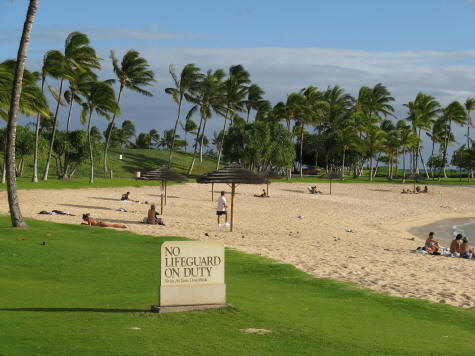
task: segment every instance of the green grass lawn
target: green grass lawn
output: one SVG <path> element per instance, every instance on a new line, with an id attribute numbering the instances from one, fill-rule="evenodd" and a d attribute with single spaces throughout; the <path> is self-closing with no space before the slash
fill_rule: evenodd
<path id="1" fill-rule="evenodd" d="M 0 355 L 285 355 L 364 355 L 373 354 L 396 355 L 471 355 L 475 349 L 475 310 L 467 310 L 420 300 L 397 298 L 327 279 L 315 279 L 291 266 L 260 257 L 230 250 L 226 250 L 226 269 L 227 299 L 233 308 L 185 313 L 153 314 L 149 312 L 150 304 L 157 304 L 161 242 L 183 238 L 141 236 L 126 232 L 83 226 L 57 224 L 28 220 L 29 229 L 11 229 L 8 216 L 0 218 Z M 244 334 L 241 329 L 260 328 L 273 330 L 269 335 Z"/>

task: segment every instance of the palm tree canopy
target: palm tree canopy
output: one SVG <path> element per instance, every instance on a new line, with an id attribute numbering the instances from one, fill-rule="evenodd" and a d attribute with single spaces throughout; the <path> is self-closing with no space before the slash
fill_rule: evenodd
<path id="1" fill-rule="evenodd" d="M 85 70 L 85 69 L 90 68 L 101 69 L 100 61 L 102 59 L 97 56 L 95 50 L 90 46 L 90 42 L 88 37 L 84 34 L 79 32 L 71 32 L 67 37 L 65 41 L 65 48 L 64 57 L 68 63 L 81 70 Z"/>
<path id="2" fill-rule="evenodd" d="M 121 86 L 124 86 L 131 90 L 146 96 L 153 96 L 152 93 L 142 88 L 145 86 L 152 86 L 152 83 L 156 82 L 153 71 L 149 69 L 150 67 L 146 59 L 142 58 L 137 51 L 133 50 L 127 51 L 122 60 L 120 66 L 114 52 L 111 49 L 110 55 L 113 65 L 113 69 L 119 81 Z"/>
<path id="3" fill-rule="evenodd" d="M 390 102 L 394 101 L 394 98 L 390 96 L 390 93 L 385 86 L 378 82 L 372 89 L 367 87 L 361 87 L 359 94 L 358 101 L 361 108 L 368 116 L 371 120 L 378 121 L 382 120 L 381 115 L 385 117 L 389 116 L 393 116 L 394 108 L 390 104 Z"/>
<path id="4" fill-rule="evenodd" d="M 115 93 L 109 82 L 103 81 L 90 81 L 83 85 L 80 90 L 82 95 L 85 97 L 86 101 L 83 105 L 83 110 L 81 116 L 81 122 L 85 123 L 87 112 L 87 110 L 93 111 L 94 110 L 100 115 L 110 119 L 110 115 L 108 114 L 120 115 L 120 109 L 115 98 Z"/>
<path id="5" fill-rule="evenodd" d="M 448 105 L 443 111 L 443 115 L 445 119 L 451 122 L 452 121 L 460 125 L 464 125 L 466 122 L 467 118 L 467 114 L 464 107 L 458 101 L 454 101 Z"/>

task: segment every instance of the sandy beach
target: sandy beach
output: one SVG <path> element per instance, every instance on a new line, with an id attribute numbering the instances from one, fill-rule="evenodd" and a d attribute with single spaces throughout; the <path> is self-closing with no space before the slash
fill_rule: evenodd
<path id="1" fill-rule="evenodd" d="M 365 287 L 403 297 L 421 298 L 468 308 L 475 308 L 475 262 L 463 259 L 418 254 L 412 253 L 424 241 L 408 232 L 413 227 L 430 224 L 442 219 L 475 217 L 475 187 L 431 187 L 429 194 L 411 195 L 400 194 L 401 185 L 377 184 L 333 184 L 332 195 L 328 195 L 328 184 L 319 184 L 318 188 L 327 194 L 319 195 L 308 194 L 305 183 L 272 183 L 269 188 L 270 198 L 255 198 L 252 194 L 259 193 L 266 186 L 238 185 L 235 201 L 235 232 L 231 233 L 223 227 L 218 229 L 215 212 L 216 202 L 211 200 L 211 185 L 187 184 L 169 186 L 164 218 L 166 226 L 147 225 L 139 223 L 147 213 L 148 205 L 120 202 L 119 197 L 129 189 L 131 198 L 160 204 L 160 190 L 156 187 L 64 190 L 22 190 L 19 195 L 23 213 L 26 217 L 62 223 L 81 224 L 81 213 L 89 212 L 95 218 L 105 221 L 126 224 L 131 232 L 151 235 L 182 236 L 203 240 L 211 239 L 223 241 L 227 247 L 268 257 L 290 264 L 316 277 L 323 277 L 352 282 Z M 78 216 L 62 216 L 38 215 L 39 210 L 66 210 Z M 8 214 L 7 194 L 4 190 L 0 195 L 0 214 Z M 220 190 L 231 191 L 227 185 L 215 185 L 215 201 Z M 118 208 L 125 208 L 128 212 L 119 212 Z M 227 194 L 229 206 L 231 196 Z"/>

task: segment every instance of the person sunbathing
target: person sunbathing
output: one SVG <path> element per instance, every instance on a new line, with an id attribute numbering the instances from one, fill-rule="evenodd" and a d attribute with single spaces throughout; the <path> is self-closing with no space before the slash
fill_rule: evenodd
<path id="1" fill-rule="evenodd" d="M 435 233 L 430 231 L 428 239 L 426 240 L 425 245 L 423 248 L 425 251 L 434 255 L 440 255 L 441 253 L 440 245 L 439 241 L 435 240 Z"/>
<path id="2" fill-rule="evenodd" d="M 262 194 L 258 195 L 259 194 L 254 194 L 254 197 L 260 197 L 264 198 L 269 197 L 266 192 L 264 188 Z"/>
<path id="3" fill-rule="evenodd" d="M 428 187 L 427 184 L 424 188 L 423 193 L 428 193 Z"/>
<path id="4" fill-rule="evenodd" d="M 127 228 L 127 226 L 122 224 L 112 224 L 96 220 L 95 219 L 91 217 L 89 213 L 85 214 L 84 213 L 82 217 L 85 222 L 86 223 L 81 223 L 83 224 L 91 226 L 107 227 L 118 228 L 123 228 L 123 229 Z"/>
<path id="5" fill-rule="evenodd" d="M 322 192 L 316 188 L 318 187 L 316 186 L 311 186 L 309 190 L 311 194 L 322 194 Z"/>
<path id="6" fill-rule="evenodd" d="M 461 244 L 459 249 L 460 255 L 461 257 L 470 259 L 473 256 L 475 256 L 475 248 L 472 247 L 468 242 L 468 238 L 466 235 L 462 240 L 462 244 Z"/>
<path id="7" fill-rule="evenodd" d="M 401 193 L 402 194 L 409 194 L 410 192 L 410 190 L 408 189 L 404 189 L 404 187 Z"/>
<path id="8" fill-rule="evenodd" d="M 454 256 L 459 256 L 462 236 L 462 234 L 457 234 L 456 238 L 453 240 L 452 241 L 450 247 L 450 251 L 453 257 Z"/>
<path id="9" fill-rule="evenodd" d="M 121 198 L 121 201 L 128 201 L 137 203 L 141 203 L 137 200 L 134 200 L 129 198 L 130 192 L 126 192 L 128 193 L 123 194 Z"/>
<path id="10" fill-rule="evenodd" d="M 422 192 L 422 190 L 420 186 L 417 186 L 415 190 L 415 194 L 416 193 L 418 194 Z"/>

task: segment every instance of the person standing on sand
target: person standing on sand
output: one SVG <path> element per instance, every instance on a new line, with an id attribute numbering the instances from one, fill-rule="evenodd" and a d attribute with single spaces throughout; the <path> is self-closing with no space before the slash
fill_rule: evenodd
<path id="1" fill-rule="evenodd" d="M 220 219 L 221 215 L 225 215 L 225 226 L 229 226 L 228 220 L 227 207 L 225 195 L 225 191 L 222 191 L 220 196 L 218 197 L 217 204 L 217 215 L 218 227 L 221 227 Z"/>
<path id="2" fill-rule="evenodd" d="M 457 234 L 456 238 L 453 240 L 452 241 L 450 247 L 450 251 L 453 257 L 454 256 L 459 256 L 460 248 L 461 244 L 462 234 Z"/>

